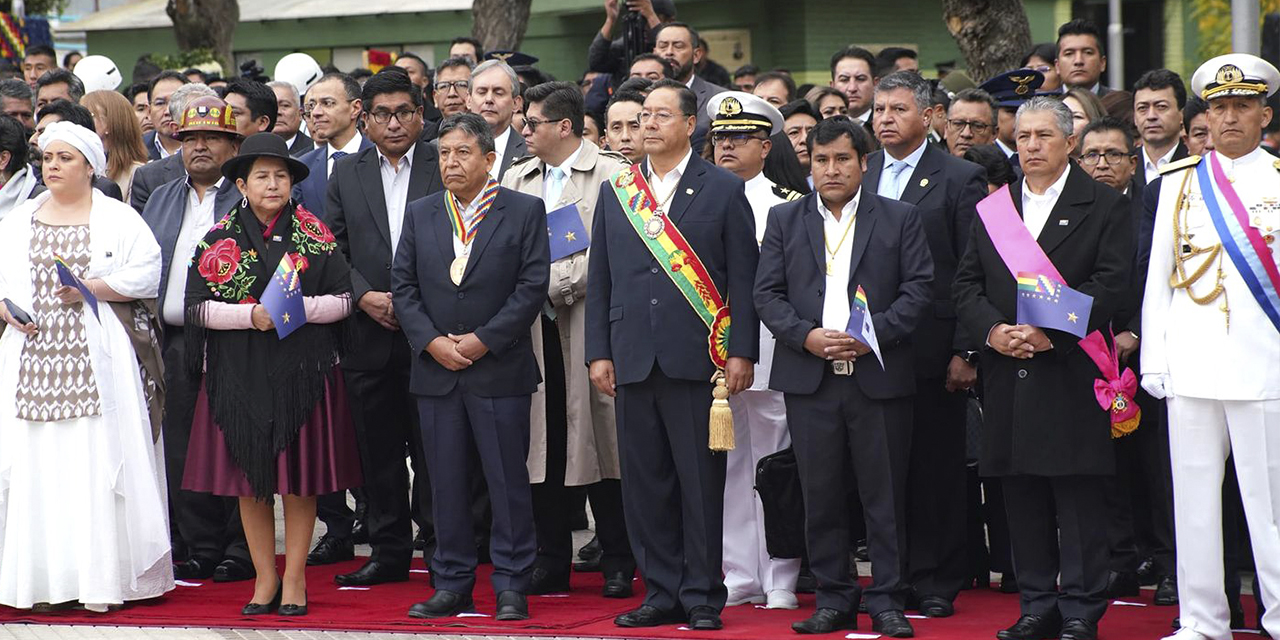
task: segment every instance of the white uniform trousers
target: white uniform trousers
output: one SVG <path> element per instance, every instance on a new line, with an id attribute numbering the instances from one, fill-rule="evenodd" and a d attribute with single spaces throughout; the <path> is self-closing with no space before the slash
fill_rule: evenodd
<path id="1" fill-rule="evenodd" d="M 725 489 L 723 535 L 723 560 L 724 582 L 732 598 L 738 595 L 764 595 L 773 590 L 795 591 L 800 565 L 800 559 L 773 559 L 768 556 L 765 540 L 763 507 L 754 489 L 756 465 L 760 459 L 791 446 L 786 420 L 786 410 L 782 393 L 768 390 L 746 390 L 729 399 L 734 425 L 736 447 L 728 453 Z"/>
<path id="2" fill-rule="evenodd" d="M 1183 638 L 1189 629 L 1211 640 L 1231 640 L 1228 605 L 1224 591 L 1222 495 L 1225 462 L 1229 452 L 1233 454 L 1266 613 L 1261 623 L 1272 637 L 1280 637 L 1280 606 L 1277 602 L 1277 591 L 1280 587 L 1280 400 L 1252 401 L 1223 401 L 1175 396 L 1168 401 L 1174 500 L 1180 616 Z"/>

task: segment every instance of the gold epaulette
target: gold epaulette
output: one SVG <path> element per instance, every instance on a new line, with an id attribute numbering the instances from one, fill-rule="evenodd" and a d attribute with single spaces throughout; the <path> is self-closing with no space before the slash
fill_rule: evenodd
<path id="1" fill-rule="evenodd" d="M 779 185 L 775 184 L 772 188 L 773 193 L 778 197 L 788 202 L 796 200 L 804 196 L 803 194 Z"/>
<path id="2" fill-rule="evenodd" d="M 1160 175 L 1164 175 L 1187 168 L 1196 166 L 1201 160 L 1203 156 L 1197 155 L 1191 155 L 1182 159 L 1169 162 L 1163 167 L 1158 170 Z"/>

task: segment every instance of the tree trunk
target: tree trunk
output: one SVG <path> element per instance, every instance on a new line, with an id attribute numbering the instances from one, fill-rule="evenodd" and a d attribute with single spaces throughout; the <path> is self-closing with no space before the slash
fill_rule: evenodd
<path id="1" fill-rule="evenodd" d="M 531 0 L 474 0 L 472 9 L 473 15 L 472 37 L 481 41 L 486 51 L 499 50 L 517 50 L 522 42 L 529 21 Z"/>
<path id="2" fill-rule="evenodd" d="M 210 49 L 217 55 L 226 75 L 236 70 L 232 49 L 232 43 L 234 32 L 240 18 L 240 13 L 237 0 L 167 0 L 166 12 L 172 21 L 177 42 L 181 50 Z"/>
<path id="3" fill-rule="evenodd" d="M 1021 0 L 943 0 L 943 14 L 948 28 L 966 61 L 968 75 L 979 84 L 999 74 L 1019 67 L 1022 59 L 1032 48 L 1029 23 Z"/>

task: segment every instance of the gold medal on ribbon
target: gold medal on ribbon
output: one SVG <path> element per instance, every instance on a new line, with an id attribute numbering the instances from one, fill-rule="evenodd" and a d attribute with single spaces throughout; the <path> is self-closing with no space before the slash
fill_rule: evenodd
<path id="1" fill-rule="evenodd" d="M 454 259 L 451 263 L 449 271 L 450 278 L 455 286 L 459 286 L 461 282 L 467 266 L 469 256 L 465 254 Z"/>

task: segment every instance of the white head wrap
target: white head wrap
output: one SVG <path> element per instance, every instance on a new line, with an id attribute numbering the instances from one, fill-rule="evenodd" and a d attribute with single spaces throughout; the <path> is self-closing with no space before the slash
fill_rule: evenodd
<path id="1" fill-rule="evenodd" d="M 37 141 L 42 152 L 51 143 L 57 141 L 65 142 L 80 151 L 92 167 L 95 175 L 100 176 L 105 175 L 107 165 L 104 148 L 98 134 L 84 127 L 68 121 L 59 121 L 48 125 Z"/>

